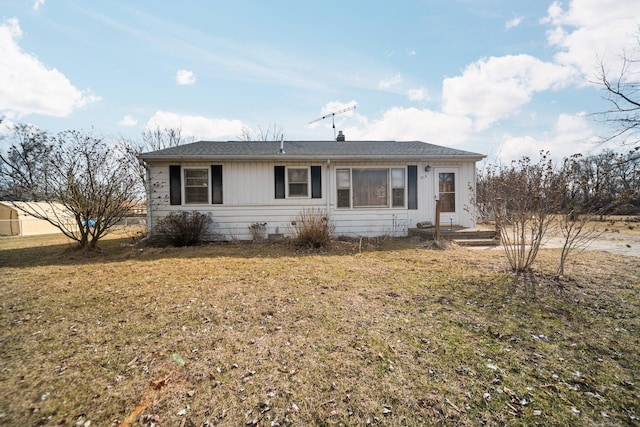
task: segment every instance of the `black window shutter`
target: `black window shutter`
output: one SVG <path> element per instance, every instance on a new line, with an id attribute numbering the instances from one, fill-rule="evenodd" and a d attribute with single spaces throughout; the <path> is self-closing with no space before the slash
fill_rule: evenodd
<path id="1" fill-rule="evenodd" d="M 408 168 L 408 209 L 418 209 L 418 203 L 417 180 L 417 165 L 409 165 Z"/>
<path id="2" fill-rule="evenodd" d="M 169 174 L 170 196 L 170 205 L 181 205 L 181 165 L 169 165 Z"/>
<path id="3" fill-rule="evenodd" d="M 275 199 L 285 199 L 285 166 L 275 166 L 274 169 L 275 191 Z"/>
<path id="4" fill-rule="evenodd" d="M 322 181 L 321 174 L 322 166 L 311 166 L 311 198 L 322 198 Z"/>
<path id="5" fill-rule="evenodd" d="M 211 165 L 212 194 L 212 204 L 223 204 L 223 186 L 222 165 Z"/>

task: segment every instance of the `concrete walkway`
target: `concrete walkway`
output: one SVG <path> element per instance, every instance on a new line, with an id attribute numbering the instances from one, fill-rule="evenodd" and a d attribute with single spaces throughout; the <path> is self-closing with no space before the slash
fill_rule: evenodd
<path id="1" fill-rule="evenodd" d="M 590 250 L 604 251 L 616 254 L 640 257 L 640 236 L 633 236 L 615 233 L 605 233 L 592 241 L 585 249 Z M 542 247 L 549 248 L 561 248 L 563 243 L 562 239 L 553 237 L 547 240 Z"/>

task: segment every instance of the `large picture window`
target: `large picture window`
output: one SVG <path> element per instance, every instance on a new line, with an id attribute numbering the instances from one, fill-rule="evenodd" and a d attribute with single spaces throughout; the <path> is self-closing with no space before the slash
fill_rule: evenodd
<path id="1" fill-rule="evenodd" d="M 388 169 L 352 169 L 353 189 L 353 207 L 389 207 L 388 193 Z"/>
<path id="2" fill-rule="evenodd" d="M 378 208 L 390 207 L 403 209 L 406 205 L 406 168 L 346 168 L 336 170 L 336 204 L 338 208 L 365 208 L 369 207 Z"/>
<path id="3" fill-rule="evenodd" d="M 184 169 L 185 193 L 185 204 L 207 204 L 209 201 L 209 180 L 208 169 L 204 168 L 205 169 Z"/>

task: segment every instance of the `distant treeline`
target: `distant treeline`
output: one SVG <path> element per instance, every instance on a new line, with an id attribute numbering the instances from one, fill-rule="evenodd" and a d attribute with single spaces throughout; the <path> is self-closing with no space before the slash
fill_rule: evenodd
<path id="1" fill-rule="evenodd" d="M 640 151 L 636 150 L 622 153 L 607 150 L 601 153 L 587 156 L 574 156 L 575 165 L 571 169 L 573 173 L 573 185 L 566 189 L 568 200 L 574 200 L 578 206 L 583 206 L 591 212 L 598 212 L 602 214 L 618 214 L 623 215 L 640 214 Z"/>
<path id="2" fill-rule="evenodd" d="M 509 193 L 523 192 L 525 196 L 539 200 L 548 208 L 560 212 L 572 212 L 572 214 L 623 215 L 640 215 L 640 150 L 635 149 L 627 152 L 618 152 L 607 150 L 600 153 L 586 156 L 579 154 L 567 158 L 559 165 L 554 165 L 548 153 L 541 153 L 541 158 L 537 163 L 528 158 L 524 158 L 509 165 L 490 165 L 478 172 L 477 185 L 477 198 L 480 203 L 489 203 L 496 198 L 506 200 L 510 199 Z"/>

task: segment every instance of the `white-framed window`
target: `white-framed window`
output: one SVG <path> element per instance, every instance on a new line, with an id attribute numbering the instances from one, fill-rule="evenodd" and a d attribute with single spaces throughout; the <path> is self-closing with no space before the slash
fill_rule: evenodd
<path id="1" fill-rule="evenodd" d="M 337 201 L 337 208 L 351 208 L 351 169 L 337 169 L 336 172 Z"/>
<path id="2" fill-rule="evenodd" d="M 209 204 L 209 168 L 184 168 L 184 204 Z"/>
<path id="3" fill-rule="evenodd" d="M 392 199 L 392 207 L 405 207 L 405 189 L 406 185 L 405 174 L 406 176 L 405 169 L 401 168 L 392 168 L 391 171 L 391 177 Z"/>
<path id="4" fill-rule="evenodd" d="M 342 168 L 336 170 L 336 184 L 337 208 L 386 208 L 390 207 L 403 209 L 406 205 L 406 168 Z"/>
<path id="5" fill-rule="evenodd" d="M 309 197 L 309 168 L 303 168 L 287 167 L 287 181 L 288 197 Z"/>

